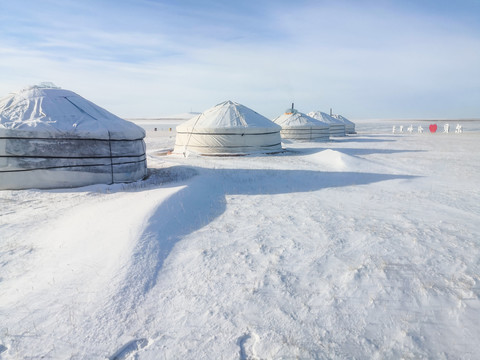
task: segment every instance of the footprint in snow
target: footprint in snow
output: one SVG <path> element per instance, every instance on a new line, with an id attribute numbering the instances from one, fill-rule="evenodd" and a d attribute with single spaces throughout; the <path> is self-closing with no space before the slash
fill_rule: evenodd
<path id="1" fill-rule="evenodd" d="M 147 339 L 143 338 L 141 339 L 136 339 L 129 342 L 123 346 L 110 357 L 109 360 L 123 360 L 132 359 L 135 354 L 140 350 L 148 346 L 149 342 Z"/>
<path id="2" fill-rule="evenodd" d="M 238 346 L 239 344 L 240 350 L 240 359 L 243 360 L 253 360 L 258 359 L 255 353 L 254 346 L 258 341 L 259 339 L 258 335 L 254 333 L 250 333 L 248 332 L 238 338 L 237 341 Z"/>

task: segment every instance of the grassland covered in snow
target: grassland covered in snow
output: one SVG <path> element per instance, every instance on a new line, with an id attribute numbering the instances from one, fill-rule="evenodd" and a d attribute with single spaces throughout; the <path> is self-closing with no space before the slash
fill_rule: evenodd
<path id="1" fill-rule="evenodd" d="M 432 358 L 476 358 L 480 350 L 480 155 L 480 128 L 477 122 L 465 122 L 463 134 L 391 134 L 393 122 L 377 121 L 357 123 L 358 134 L 322 142 L 285 142 L 281 154 L 234 157 L 211 157 L 166 155 L 176 138 L 169 124 L 146 120 L 149 178 L 132 184 L 98 185 L 76 189 L 7 191 L 0 192 L 0 359 L 151 359 Z"/>

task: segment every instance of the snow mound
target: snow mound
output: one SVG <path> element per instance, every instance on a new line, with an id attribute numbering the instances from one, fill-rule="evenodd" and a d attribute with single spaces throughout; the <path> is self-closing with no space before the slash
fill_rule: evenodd
<path id="1" fill-rule="evenodd" d="M 367 168 L 371 169 L 371 161 L 366 160 L 355 156 L 349 155 L 339 151 L 328 149 L 309 156 L 309 160 L 319 165 L 327 170 L 341 171 L 348 170 L 363 170 Z"/>

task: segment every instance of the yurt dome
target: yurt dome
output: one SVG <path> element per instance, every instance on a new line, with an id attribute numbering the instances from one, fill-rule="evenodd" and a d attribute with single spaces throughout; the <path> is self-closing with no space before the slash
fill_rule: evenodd
<path id="1" fill-rule="evenodd" d="M 245 106 L 232 101 L 226 101 L 209 109 L 176 127 L 176 139 L 174 153 L 184 154 L 191 152 L 207 155 L 218 154 L 246 154 L 258 152 L 267 153 L 282 151 L 280 133 L 281 127 L 260 114 Z"/>
<path id="2" fill-rule="evenodd" d="M 355 127 L 355 123 L 349 120 L 341 115 L 333 115 L 333 117 L 342 122 L 345 126 L 345 130 L 346 134 L 356 134 Z"/>
<path id="3" fill-rule="evenodd" d="M 145 135 L 144 130 L 136 125 L 120 118 L 71 91 L 66 90 L 47 84 L 42 85 L 30 87 L 9 95 L 0 100 L 0 189 L 51 188 L 84 186 L 99 183 L 107 184 L 136 181 L 146 176 Z"/>
<path id="4" fill-rule="evenodd" d="M 274 119 L 273 122 L 283 127 L 280 133 L 282 138 L 287 139 L 310 141 L 329 141 L 329 124 L 322 122 L 296 110 L 292 104 L 292 108 L 286 110 L 285 113 Z"/>
<path id="5" fill-rule="evenodd" d="M 326 123 L 329 124 L 330 137 L 341 137 L 345 136 L 345 126 L 342 122 L 327 114 L 323 112 L 319 111 L 314 111 L 316 112 L 312 112 L 308 113 L 308 116 L 310 116 L 316 119 Z"/>

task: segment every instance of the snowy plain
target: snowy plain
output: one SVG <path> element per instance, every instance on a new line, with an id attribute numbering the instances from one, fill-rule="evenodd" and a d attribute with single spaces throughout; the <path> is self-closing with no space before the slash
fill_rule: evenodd
<path id="1" fill-rule="evenodd" d="M 284 141 L 281 154 L 222 157 L 167 155 L 175 142 L 174 122 L 136 121 L 147 129 L 149 178 L 132 184 L 98 185 L 73 189 L 0 191 L 0 359 L 383 359 L 387 358 L 476 359 L 480 350 L 480 121 L 463 122 L 464 133 L 391 134 L 392 122 L 377 120 L 357 122 L 357 134 L 322 143 Z"/>

